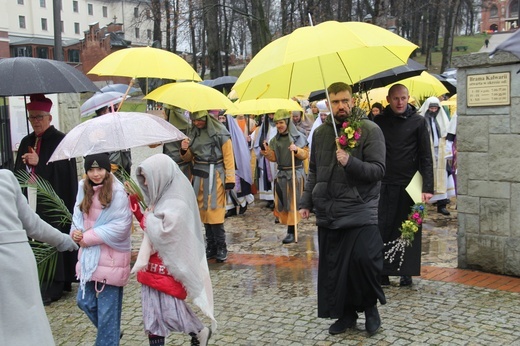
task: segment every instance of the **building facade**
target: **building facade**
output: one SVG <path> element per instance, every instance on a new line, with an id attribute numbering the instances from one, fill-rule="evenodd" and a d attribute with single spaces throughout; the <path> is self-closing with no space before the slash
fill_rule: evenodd
<path id="1" fill-rule="evenodd" d="M 484 0 L 482 4 L 482 13 L 481 11 L 482 24 L 481 31 L 490 33 L 507 31 L 516 29 L 518 26 L 518 16 L 520 4 L 519 0 Z"/>
<path id="2" fill-rule="evenodd" d="M 61 6 L 61 30 L 64 61 L 79 65 L 81 58 L 81 43 L 91 31 L 93 25 L 97 25 L 100 31 L 111 31 L 106 28 L 116 26 L 120 29 L 117 35 L 127 41 L 133 46 L 146 46 L 152 43 L 153 22 L 150 14 L 149 1 L 120 0 L 116 1 L 107 0 L 103 1 L 95 0 L 0 0 L 0 4 L 4 11 L 0 11 L 0 57 L 12 57 L 25 56 L 51 59 L 55 57 L 54 50 L 54 15 L 53 7 L 55 3 Z"/>

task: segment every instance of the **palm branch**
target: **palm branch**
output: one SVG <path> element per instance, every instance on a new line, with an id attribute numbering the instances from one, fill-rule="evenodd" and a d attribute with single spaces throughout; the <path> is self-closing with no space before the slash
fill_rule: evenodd
<path id="1" fill-rule="evenodd" d="M 39 202 L 42 206 L 46 207 L 47 212 L 57 218 L 59 225 L 63 226 L 72 222 L 72 215 L 63 201 L 57 194 L 49 182 L 43 178 L 25 171 L 21 170 L 15 173 L 21 187 L 26 188 L 31 187 L 36 189 Z M 41 285 L 45 282 L 49 283 L 53 280 L 56 268 L 58 255 L 56 248 L 48 244 L 32 240 L 29 243 L 33 251 L 37 264 L 38 273 Z"/>
<path id="2" fill-rule="evenodd" d="M 137 195 L 140 207 L 144 210 L 146 210 L 147 206 L 145 202 L 144 201 L 144 197 L 140 188 L 138 184 L 125 170 L 121 170 L 119 173 L 121 174 L 121 180 L 125 187 L 125 190 L 131 195 L 133 194 Z"/>

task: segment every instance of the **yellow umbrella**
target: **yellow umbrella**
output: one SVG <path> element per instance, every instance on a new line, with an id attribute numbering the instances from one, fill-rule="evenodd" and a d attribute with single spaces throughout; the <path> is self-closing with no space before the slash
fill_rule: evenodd
<path id="1" fill-rule="evenodd" d="M 188 80 L 201 81 L 201 78 L 188 62 L 172 52 L 152 47 L 134 47 L 120 50 L 110 54 L 94 66 L 88 73 L 103 76 L 119 76 L 135 78 L 156 78 L 178 80 Z"/>
<path id="2" fill-rule="evenodd" d="M 332 83 L 341 81 L 350 84 L 354 84 L 362 79 L 391 68 L 406 64 L 409 56 L 418 46 L 385 29 L 371 24 L 359 22 L 344 22 L 328 21 L 315 26 L 303 27 L 270 43 L 259 52 L 246 67 L 238 79 L 234 86 L 241 100 L 261 98 L 290 98 L 294 96 L 325 88 Z"/>
<path id="3" fill-rule="evenodd" d="M 162 86 L 147 94 L 144 98 L 171 105 L 193 112 L 202 110 L 221 109 L 233 109 L 234 107 L 233 102 L 229 100 L 226 96 L 217 90 L 199 83 L 191 82 L 181 82 L 179 83 L 170 83 Z"/>
<path id="4" fill-rule="evenodd" d="M 299 103 L 291 99 L 284 99 L 262 98 L 262 99 L 239 101 L 234 103 L 235 108 L 226 110 L 227 114 L 235 115 L 240 114 L 248 114 L 257 115 L 269 113 L 273 113 L 280 109 L 288 110 L 291 111 L 296 110 L 303 111 L 303 110 Z"/>
<path id="5" fill-rule="evenodd" d="M 394 84 L 403 84 L 408 88 L 410 96 L 412 96 L 417 100 L 424 100 L 431 96 L 434 96 L 438 97 L 449 92 L 447 89 L 436 77 L 425 71 L 422 71 L 421 75 L 404 79 L 396 83 L 389 85 L 389 87 Z"/>

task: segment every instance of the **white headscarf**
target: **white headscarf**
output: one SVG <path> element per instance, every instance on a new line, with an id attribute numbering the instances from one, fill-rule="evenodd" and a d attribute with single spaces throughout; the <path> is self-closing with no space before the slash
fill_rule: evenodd
<path id="1" fill-rule="evenodd" d="M 449 123 L 449 119 L 445 111 L 441 105 L 440 100 L 436 97 L 432 96 L 427 99 L 419 109 L 419 113 L 424 117 L 430 106 L 430 103 L 435 103 L 439 106 L 439 111 L 435 119 L 439 127 L 439 137 L 446 137 L 448 131 Z"/>
<path id="2" fill-rule="evenodd" d="M 188 294 L 188 299 L 192 299 L 194 304 L 198 306 L 212 321 L 212 329 L 216 330 L 216 321 L 213 315 L 213 294 L 211 281 L 208 268 L 203 237 L 203 224 L 200 218 L 199 209 L 193 187 L 175 162 L 165 154 L 156 154 L 143 161 L 137 169 L 136 176 L 149 210 L 145 215 L 145 223 L 146 233 L 168 270 L 176 280 L 182 283 Z"/>

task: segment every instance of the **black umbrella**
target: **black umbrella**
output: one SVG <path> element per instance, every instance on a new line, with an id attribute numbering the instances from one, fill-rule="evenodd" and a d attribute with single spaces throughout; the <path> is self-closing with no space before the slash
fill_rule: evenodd
<path id="1" fill-rule="evenodd" d="M 352 87 L 353 92 L 365 91 L 385 86 L 407 78 L 419 75 L 428 68 L 412 59 L 408 59 L 407 65 L 399 66 L 379 73 L 366 78 L 355 84 Z M 326 98 L 325 90 L 319 90 L 311 93 L 309 97 L 309 101 L 314 101 L 324 99 Z"/>
<path id="2" fill-rule="evenodd" d="M 431 74 L 435 77 L 445 86 L 449 93 L 449 96 L 451 96 L 457 93 L 456 80 L 456 79 L 451 78 L 447 78 L 442 75 L 436 74 Z"/>
<path id="3" fill-rule="evenodd" d="M 95 92 L 100 90 L 95 85 L 88 77 L 78 70 L 64 62 L 46 59 L 23 57 L 10 58 L 0 59 L 0 80 L 4 82 L 0 84 L 0 96 L 20 96 L 41 93 L 45 94 L 60 93 L 68 93 Z"/>
<path id="4" fill-rule="evenodd" d="M 211 87 L 220 91 L 224 92 L 225 89 L 228 93 L 232 88 L 236 81 L 237 81 L 238 77 L 232 76 L 220 76 L 222 77 L 218 77 L 213 80 L 212 79 Z"/>

